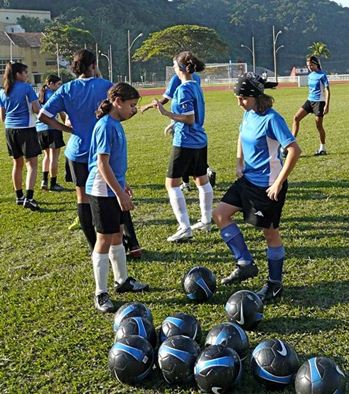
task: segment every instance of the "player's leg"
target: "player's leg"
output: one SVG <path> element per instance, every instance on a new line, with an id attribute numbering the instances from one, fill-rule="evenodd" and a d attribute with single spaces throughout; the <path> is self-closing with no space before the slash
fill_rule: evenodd
<path id="1" fill-rule="evenodd" d="M 49 166 L 50 159 L 49 154 L 49 148 L 43 150 L 44 156 L 43 155 L 42 166 L 42 174 L 41 189 L 44 190 L 48 190 L 48 186 Z"/>
<path id="2" fill-rule="evenodd" d="M 23 206 L 32 210 L 33 211 L 38 210 L 40 209 L 38 203 L 34 200 L 33 195 L 34 197 L 34 189 L 37 176 L 38 159 L 37 156 L 36 157 L 26 158 L 26 167 L 27 171 L 26 180 L 26 195 L 25 200 Z"/>
<path id="3" fill-rule="evenodd" d="M 302 106 L 296 113 L 293 118 L 292 129 L 292 133 L 296 138 L 297 136 L 299 131 L 300 125 L 300 123 L 304 117 L 305 118 L 308 114 L 310 112 L 306 111 Z"/>
<path id="4" fill-rule="evenodd" d="M 138 241 L 133 223 L 131 215 L 129 211 L 123 213 L 124 222 L 123 233 L 123 242 L 125 247 L 125 243 L 127 244 L 128 254 L 130 257 L 135 258 L 141 258 L 142 252 L 141 248 Z"/>
<path id="5" fill-rule="evenodd" d="M 200 220 L 192 226 L 191 225 L 192 230 L 201 230 L 209 232 L 211 229 L 212 212 L 213 198 L 213 189 L 211 183 L 209 182 L 208 175 L 206 174 L 200 176 L 194 177 L 195 183 L 199 192 L 199 197 L 201 216 Z"/>
<path id="6" fill-rule="evenodd" d="M 22 176 L 24 164 L 24 160 L 23 156 L 12 160 L 14 161 L 13 162 L 12 175 L 12 180 L 16 195 L 16 204 L 19 205 L 23 205 L 24 201 L 24 198 L 22 186 L 23 179 L 22 181 Z"/>
<path id="7" fill-rule="evenodd" d="M 65 189 L 57 183 L 58 165 L 59 162 L 60 148 L 50 148 L 50 165 L 49 169 L 50 175 L 50 191 L 55 191 L 59 192 Z"/>
<path id="8" fill-rule="evenodd" d="M 320 144 L 319 149 L 315 152 L 315 156 L 325 155 L 327 154 L 326 147 L 326 135 L 325 130 L 323 126 L 323 116 L 315 116 L 315 120 L 316 126 L 317 129 L 319 134 Z"/>

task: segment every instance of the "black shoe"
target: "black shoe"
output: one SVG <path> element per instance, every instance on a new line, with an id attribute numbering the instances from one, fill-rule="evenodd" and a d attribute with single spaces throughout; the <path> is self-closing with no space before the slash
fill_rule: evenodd
<path id="1" fill-rule="evenodd" d="M 58 184 L 57 184 L 50 186 L 50 191 L 53 192 L 61 192 L 65 190 L 64 187 Z"/>
<path id="2" fill-rule="evenodd" d="M 20 206 L 23 206 L 25 199 L 24 195 L 20 197 L 17 197 L 16 200 L 16 204 Z"/>
<path id="3" fill-rule="evenodd" d="M 272 282 L 268 280 L 261 290 L 257 291 L 256 293 L 259 297 L 263 303 L 266 303 L 274 301 L 280 298 L 281 298 L 283 291 L 283 287 L 281 282 Z"/>
<path id="4" fill-rule="evenodd" d="M 33 211 L 37 211 L 41 209 L 36 201 L 37 200 L 25 198 L 23 203 L 23 207 L 29 209 Z"/>
<path id="5" fill-rule="evenodd" d="M 114 288 L 117 293 L 134 292 L 138 292 L 149 291 L 149 286 L 148 284 L 144 284 L 138 281 L 131 277 L 128 277 L 124 283 L 120 284 L 116 282 Z"/>
<path id="6" fill-rule="evenodd" d="M 237 265 L 237 267 L 229 276 L 222 279 L 221 282 L 222 284 L 227 285 L 234 283 L 238 283 L 250 278 L 252 278 L 258 275 L 259 270 L 257 266 L 253 263 L 248 265 L 243 266 Z"/>
<path id="7" fill-rule="evenodd" d="M 96 296 L 95 297 L 95 306 L 97 310 L 103 313 L 112 313 L 116 312 L 117 308 L 116 307 L 110 298 L 108 293 L 102 293 Z"/>

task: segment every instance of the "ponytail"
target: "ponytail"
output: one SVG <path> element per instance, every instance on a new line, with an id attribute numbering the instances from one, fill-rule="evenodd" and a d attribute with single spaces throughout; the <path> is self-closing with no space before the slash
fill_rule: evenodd
<path id="1" fill-rule="evenodd" d="M 122 101 L 132 100 L 141 98 L 139 92 L 132 86 L 127 83 L 120 82 L 111 87 L 108 91 L 108 98 L 103 101 L 99 106 L 96 112 L 97 119 L 99 119 L 106 115 L 110 113 L 113 105 L 112 104 L 118 96 Z"/>
<path id="2" fill-rule="evenodd" d="M 191 53 L 190 51 L 183 51 L 175 56 L 174 60 L 177 62 L 179 67 L 181 71 L 191 74 L 195 72 L 200 72 L 204 70 L 205 68 L 205 64 Z"/>
<path id="3" fill-rule="evenodd" d="M 13 63 L 9 62 L 6 66 L 4 73 L 3 80 L 3 84 L 5 93 L 8 97 L 16 81 L 16 74 L 27 70 L 28 67 L 25 64 L 14 62 Z"/>
<path id="4" fill-rule="evenodd" d="M 74 55 L 74 56 L 71 68 L 74 74 L 78 77 L 86 73 L 91 65 L 96 63 L 96 57 L 94 53 L 86 49 L 84 49 L 77 51 Z"/>

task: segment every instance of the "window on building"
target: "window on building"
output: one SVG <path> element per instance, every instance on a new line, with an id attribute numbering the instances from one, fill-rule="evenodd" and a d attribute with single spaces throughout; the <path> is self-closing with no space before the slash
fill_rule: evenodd
<path id="1" fill-rule="evenodd" d="M 37 61 L 33 61 L 32 64 L 33 67 L 37 67 Z"/>
<path id="2" fill-rule="evenodd" d="M 46 60 L 45 64 L 48 66 L 56 66 L 57 63 L 56 60 Z"/>
<path id="3" fill-rule="evenodd" d="M 42 74 L 33 74 L 34 81 L 34 85 L 38 85 L 41 84 L 42 80 Z"/>
<path id="4" fill-rule="evenodd" d="M 5 70 L 6 64 L 10 62 L 10 59 L 0 59 L 0 74 L 3 75 Z M 22 59 L 12 59 L 12 61 L 17 62 L 22 62 Z"/>

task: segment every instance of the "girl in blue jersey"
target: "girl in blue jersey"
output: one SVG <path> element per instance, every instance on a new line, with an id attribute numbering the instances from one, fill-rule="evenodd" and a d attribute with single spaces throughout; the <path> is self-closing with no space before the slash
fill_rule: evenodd
<path id="1" fill-rule="evenodd" d="M 294 116 L 292 128 L 292 134 L 296 137 L 299 130 L 301 120 L 310 113 L 314 113 L 316 126 L 319 133 L 320 143 L 319 149 L 315 152 L 315 156 L 327 155 L 325 143 L 326 143 L 326 134 L 323 125 L 323 117 L 329 112 L 330 100 L 330 92 L 329 83 L 326 74 L 322 71 L 320 62 L 318 58 L 314 56 L 307 57 L 307 66 L 310 72 L 308 79 L 309 94 L 307 100 Z"/>
<path id="2" fill-rule="evenodd" d="M 89 157 L 89 174 L 86 184 L 86 192 L 89 196 L 93 218 L 97 233 L 97 240 L 93 251 L 92 258 L 96 285 L 95 300 L 95 307 L 102 312 L 115 312 L 115 307 L 108 294 L 107 284 L 109 265 L 109 260 L 113 270 L 115 284 L 115 291 L 119 293 L 130 291 L 137 292 L 148 290 L 149 286 L 141 283 L 128 276 L 127 270 L 125 249 L 123 243 L 123 232 L 124 214 L 134 208 L 132 200 L 132 192 L 126 183 L 127 155 L 126 137 L 121 122 L 127 120 L 137 113 L 137 104 L 140 96 L 137 90 L 127 83 L 119 83 L 108 90 L 108 98 L 102 102 L 98 109 L 97 114 L 98 121 L 93 131 Z"/>
<path id="3" fill-rule="evenodd" d="M 176 233 L 166 239 L 170 242 L 177 242 L 192 238 L 192 230 L 210 230 L 211 226 L 213 191 L 207 175 L 207 136 L 204 129 L 205 105 L 201 87 L 192 77 L 193 73 L 204 70 L 205 65 L 190 52 L 185 51 L 178 54 L 174 59 L 174 71 L 181 81 L 174 94 L 171 104 L 171 112 L 166 110 L 159 101 L 155 100 L 153 104 L 161 114 L 168 117 L 175 122 L 174 127 L 173 147 L 166 179 L 166 186 L 173 211 L 179 224 L 179 228 Z M 201 219 L 191 227 L 183 192 L 180 188 L 181 178 L 186 173 L 193 177 L 199 192 Z"/>
<path id="4" fill-rule="evenodd" d="M 269 272 L 269 277 L 265 286 L 257 293 L 264 302 L 280 297 L 282 292 L 282 272 L 285 253 L 279 231 L 279 224 L 287 190 L 287 178 L 294 167 L 300 155 L 300 149 L 284 120 L 272 107 L 273 103 L 273 98 L 264 94 L 264 87 L 269 84 L 251 72 L 240 77 L 234 89 L 239 104 L 245 111 L 240 129 L 237 153 L 237 171 L 238 180 L 230 187 L 213 213 L 213 218 L 221 231 L 221 235 L 236 260 L 236 269 L 227 277 L 222 280 L 222 284 L 230 284 L 254 277 L 258 274 L 258 269 L 239 229 L 232 218 L 239 211 L 243 212 L 244 221 L 262 229 L 267 243 L 267 256 Z M 284 166 L 280 157 L 280 147 L 287 148 L 288 153 Z"/>
<path id="5" fill-rule="evenodd" d="M 38 132 L 38 137 L 41 148 L 45 154 L 42 163 L 42 176 L 41 189 L 53 191 L 61 191 L 65 189 L 57 183 L 58 165 L 58 161 L 61 147 L 65 146 L 61 130 L 50 130 L 47 124 L 37 121 L 36 125 L 36 129 Z M 39 101 L 41 105 L 44 105 L 53 94 L 62 84 L 61 78 L 56 75 L 49 75 L 46 79 L 45 83 L 40 90 L 39 95 Z M 50 189 L 48 184 L 48 175 L 50 175 Z"/>
<path id="6" fill-rule="evenodd" d="M 96 78 L 97 67 L 95 54 L 87 50 L 83 49 L 75 53 L 72 65 L 72 69 L 78 78 L 61 86 L 44 105 L 39 114 L 39 120 L 49 125 L 49 129 L 54 129 L 72 132 L 65 150 L 65 154 L 68 159 L 72 177 L 76 186 L 77 204 L 77 209 L 81 227 L 88 242 L 91 251 L 93 250 L 96 240 L 96 235 L 92 220 L 91 211 L 88 198 L 85 192 L 85 185 L 88 175 L 88 155 L 91 139 L 93 129 L 97 121 L 95 114 L 99 104 L 107 97 L 107 91 L 113 85 L 110 81 L 100 78 Z M 72 128 L 57 121 L 54 117 L 60 112 L 64 112 L 68 115 Z"/>
<path id="7" fill-rule="evenodd" d="M 7 145 L 9 154 L 13 159 L 12 179 L 16 195 L 16 203 L 33 211 L 39 210 L 39 206 L 33 198 L 34 193 L 34 189 L 37 173 L 37 157 L 41 152 L 40 146 L 37 137 L 35 126 L 36 119 L 34 113 L 39 113 L 40 107 L 36 94 L 31 85 L 26 82 L 28 75 L 27 66 L 21 63 L 8 63 L 6 66 L 3 79 L 3 89 L 0 93 L 0 105 L 1 119 L 5 124 Z M 26 181 L 26 196 L 24 196 L 22 189 L 22 174 L 24 163 L 25 162 L 27 170 Z"/>

